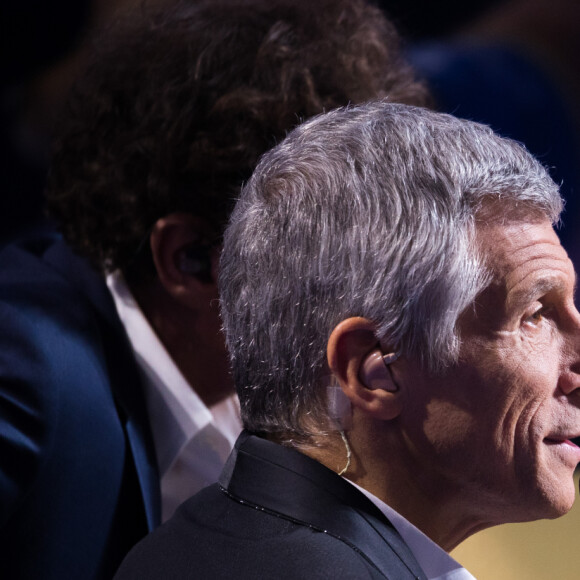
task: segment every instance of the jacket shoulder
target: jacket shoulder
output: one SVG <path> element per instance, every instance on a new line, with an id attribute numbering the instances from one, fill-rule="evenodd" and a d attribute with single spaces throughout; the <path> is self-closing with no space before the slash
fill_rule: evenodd
<path id="1" fill-rule="evenodd" d="M 230 497 L 216 484 L 204 490 L 183 504 L 172 519 L 148 536 L 131 551 L 118 572 L 115 580 L 167 578 L 176 579 L 196 577 L 215 578 L 305 580 L 333 580 L 337 578 L 357 580 L 385 578 L 383 574 L 371 565 L 361 554 L 339 539 L 313 528 L 239 502 Z"/>
<path id="2" fill-rule="evenodd" d="M 37 240 L 32 246 L 14 245 L 3 248 L 0 254 L 0 458 L 0 541 L 5 548 L 4 571 L 16 577 L 85 577 L 89 570 L 95 571 L 116 548 L 108 546 L 110 534 L 115 533 L 117 516 L 129 508 L 117 505 L 129 483 L 131 468 L 123 418 L 116 400 L 111 379 L 111 352 L 117 352 L 125 339 L 120 326 L 113 330 L 92 302 L 83 295 L 82 287 L 68 279 L 66 264 L 61 270 L 48 258 L 57 242 Z M 73 277 L 86 268 L 86 279 L 106 293 L 104 281 L 82 262 Z M 133 527 L 140 530 L 137 537 L 127 528 L 127 533 L 135 540 L 147 530 L 138 512 Z M 124 504 L 140 501 L 139 484 L 135 481 L 130 484 L 133 499 Z M 120 546 L 126 545 L 126 539 L 116 538 Z M 125 367 L 135 364 L 124 358 Z"/>

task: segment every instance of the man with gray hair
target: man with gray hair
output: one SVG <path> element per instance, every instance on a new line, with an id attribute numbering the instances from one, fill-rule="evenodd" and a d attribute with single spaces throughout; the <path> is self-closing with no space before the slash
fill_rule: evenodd
<path id="1" fill-rule="evenodd" d="M 580 433 L 580 316 L 574 305 L 574 270 L 553 229 L 563 206 L 557 188 L 543 168 L 517 143 L 498 137 L 488 127 L 421 109 L 382 101 L 330 112 L 302 125 L 264 157 L 240 197 L 226 232 L 220 275 L 223 320 L 245 427 L 218 483 L 188 500 L 168 523 L 137 546 L 122 566 L 119 578 L 186 578 L 195 572 L 203 578 L 473 578 L 446 553 L 475 532 L 497 524 L 558 517 L 569 510 L 574 500 L 573 472 L 580 459 L 580 449 L 570 441 Z"/>

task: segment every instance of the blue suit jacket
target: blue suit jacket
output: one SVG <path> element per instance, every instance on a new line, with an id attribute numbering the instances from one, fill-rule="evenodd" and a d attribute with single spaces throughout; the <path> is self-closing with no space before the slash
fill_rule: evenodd
<path id="1" fill-rule="evenodd" d="M 110 578 L 129 548 L 159 522 L 160 493 L 153 447 L 136 363 L 104 280 L 55 236 L 42 236 L 27 243 L 5 247 L 0 253 L 0 575 L 5 578 L 32 579 L 73 579 Z"/>
<path id="2" fill-rule="evenodd" d="M 372 502 L 352 485 L 318 462 L 296 451 L 243 432 L 240 436 L 218 483 L 206 488 L 181 505 L 171 519 L 139 543 L 131 552 L 115 576 L 115 580 L 182 580 L 196 578 L 251 580 L 325 580 L 368 579 L 425 580 L 425 575 L 400 535 Z"/>

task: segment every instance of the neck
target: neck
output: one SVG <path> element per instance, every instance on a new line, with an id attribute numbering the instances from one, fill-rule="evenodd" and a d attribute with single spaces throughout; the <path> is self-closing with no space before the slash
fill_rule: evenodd
<path id="1" fill-rule="evenodd" d="M 471 506 L 462 506 L 456 494 L 458 490 L 450 488 L 435 489 L 427 482 L 421 480 L 420 472 L 410 473 L 406 470 L 401 470 L 394 463 L 388 462 L 389 477 L 380 479 L 376 477 L 373 470 L 365 471 L 361 477 L 353 477 L 352 481 L 374 494 L 410 522 L 444 550 L 450 552 L 471 535 L 487 527 L 482 518 L 472 512 Z"/>
<path id="2" fill-rule="evenodd" d="M 493 524 L 485 523 L 484 514 L 477 514 L 472 501 L 468 502 L 462 501 L 462 492 L 450 484 L 442 485 L 425 473 L 425 466 L 411 466 L 408 460 L 408 449 L 404 453 L 404 459 L 400 460 L 398 450 L 385 438 L 377 436 L 377 431 L 369 430 L 368 435 L 363 437 L 356 428 L 345 433 L 351 450 L 351 462 L 343 477 L 364 488 L 383 501 L 419 529 L 448 553 L 468 537 Z M 324 443 L 305 452 L 338 474 L 347 465 L 347 449 L 338 431 L 325 439 Z"/>
<path id="3" fill-rule="evenodd" d="M 171 297 L 158 280 L 143 286 L 131 287 L 131 291 L 151 326 L 184 377 L 206 406 L 211 407 L 234 393 L 233 383 L 229 370 L 229 363 L 220 327 L 217 290 L 194 310 Z"/>

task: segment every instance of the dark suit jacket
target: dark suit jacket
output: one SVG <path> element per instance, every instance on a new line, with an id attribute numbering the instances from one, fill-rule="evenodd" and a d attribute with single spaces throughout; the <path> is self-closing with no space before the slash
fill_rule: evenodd
<path id="1" fill-rule="evenodd" d="M 54 236 L 42 236 L 24 244 L 5 247 L 0 253 L 0 577 L 10 579 L 75 579 L 110 578 L 131 546 L 158 523 L 160 499 L 156 464 L 138 372 L 132 353 L 104 280 Z"/>
<path id="2" fill-rule="evenodd" d="M 125 560 L 115 580 L 180 579 L 322 579 L 403 579 L 426 578 L 404 541 L 378 509 L 357 489 L 321 464 L 300 453 L 244 432 L 238 440 L 218 483 L 206 488 L 183 504 L 172 518 L 137 545 Z"/>

